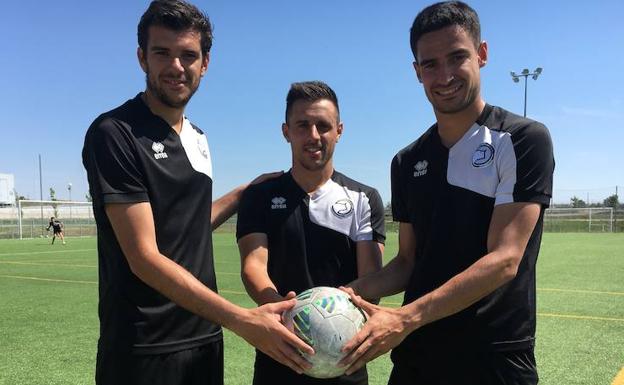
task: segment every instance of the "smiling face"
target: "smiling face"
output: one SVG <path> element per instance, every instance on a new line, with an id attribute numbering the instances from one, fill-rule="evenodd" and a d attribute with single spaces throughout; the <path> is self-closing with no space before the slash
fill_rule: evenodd
<path id="1" fill-rule="evenodd" d="M 462 112 L 480 101 L 480 68 L 486 64 L 487 58 L 487 44 L 483 41 L 476 48 L 474 41 L 462 27 L 455 25 L 423 34 L 417 42 L 417 60 L 414 65 L 419 81 L 423 84 L 424 90 L 436 113 L 451 114 Z"/>
<path id="2" fill-rule="evenodd" d="M 166 107 L 179 109 L 184 108 L 199 86 L 201 78 L 207 70 L 208 62 L 208 54 L 202 56 L 201 49 L 200 33 L 192 30 L 176 31 L 161 26 L 155 25 L 149 27 L 149 36 L 145 53 L 140 47 L 137 52 L 141 66 L 146 74 L 147 89 L 146 93 L 149 99 Z"/>
<path id="3" fill-rule="evenodd" d="M 313 102 L 302 100 L 294 102 L 288 116 L 287 122 L 282 125 L 282 131 L 284 136 L 291 145 L 293 169 L 303 168 L 308 171 L 333 171 L 332 159 L 335 146 L 343 130 L 343 125 L 339 121 L 337 108 L 330 100 L 321 99 Z"/>

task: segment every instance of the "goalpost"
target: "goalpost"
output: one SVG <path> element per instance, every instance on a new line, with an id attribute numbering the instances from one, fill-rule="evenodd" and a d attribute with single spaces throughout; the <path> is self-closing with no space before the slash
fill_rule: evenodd
<path id="1" fill-rule="evenodd" d="M 28 238 L 43 237 L 47 234 L 46 229 L 50 221 L 50 217 L 54 217 L 63 223 L 64 226 L 63 231 L 65 236 L 90 236 L 96 234 L 96 229 L 92 206 L 92 202 L 74 201 L 51 201 L 29 200 L 19 200 L 17 208 L 17 216 L 19 232 L 19 239 Z"/>
<path id="2" fill-rule="evenodd" d="M 609 207 L 590 207 L 588 208 L 550 208 L 546 209 L 544 217 L 544 231 L 561 232 L 613 232 L 613 208 Z"/>

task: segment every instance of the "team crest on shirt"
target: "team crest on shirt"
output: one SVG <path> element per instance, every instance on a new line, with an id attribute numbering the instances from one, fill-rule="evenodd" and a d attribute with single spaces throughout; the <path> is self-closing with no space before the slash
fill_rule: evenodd
<path id="1" fill-rule="evenodd" d="M 207 144 L 205 140 L 201 140 L 203 139 L 203 137 L 199 137 L 197 140 L 197 143 L 198 149 L 200 153 L 203 157 L 207 159 L 208 157 L 208 148 Z"/>
<path id="2" fill-rule="evenodd" d="M 152 147 L 153 152 L 154 150 L 154 155 L 155 159 L 161 159 L 168 158 L 168 156 L 166 152 L 164 152 L 164 145 L 160 142 L 153 142 Z"/>
<path id="3" fill-rule="evenodd" d="M 343 218 L 349 216 L 353 211 L 353 206 L 354 208 L 353 202 L 349 199 L 340 199 L 334 203 L 331 207 L 332 213 L 338 217 Z"/>
<path id="4" fill-rule="evenodd" d="M 418 161 L 414 166 L 415 171 L 414 172 L 414 177 L 418 177 L 423 176 L 427 173 L 428 161 L 426 160 L 421 160 L 423 161 Z"/>
<path id="5" fill-rule="evenodd" d="M 286 209 L 287 207 L 286 203 L 286 199 L 283 197 L 275 197 L 270 201 L 272 202 L 271 209 Z"/>
<path id="6" fill-rule="evenodd" d="M 480 168 L 485 167 L 491 164 L 494 158 L 494 154 L 495 152 L 494 148 L 491 144 L 487 143 L 481 143 L 477 148 L 474 153 L 472 157 L 472 163 L 473 167 Z"/>

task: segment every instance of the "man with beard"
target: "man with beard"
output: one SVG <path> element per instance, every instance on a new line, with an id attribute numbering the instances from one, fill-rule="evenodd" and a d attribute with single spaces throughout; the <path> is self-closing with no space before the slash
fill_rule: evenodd
<path id="1" fill-rule="evenodd" d="M 383 204 L 377 191 L 334 170 L 333 163 L 333 151 L 343 131 L 343 124 L 340 120 L 338 101 L 334 91 L 325 83 L 314 81 L 293 84 L 288 92 L 285 121 L 282 125 L 282 134 L 291 147 L 292 163 L 290 171 L 279 177 L 251 186 L 244 192 L 238 213 L 237 236 L 241 259 L 241 275 L 248 293 L 260 305 L 284 300 L 312 287 L 321 286 L 337 287 L 380 269 L 385 237 Z M 351 375 L 322 380 L 300 375 L 261 352 L 257 352 L 253 385 L 287 384 L 308 385 L 332 384 L 337 385 L 355 384 L 364 385 L 368 382 L 366 369 L 362 368 Z"/>
<path id="2" fill-rule="evenodd" d="M 138 25 L 138 60 L 146 75 L 146 90 L 117 108 L 98 117 L 88 129 L 83 150 L 83 163 L 87 171 L 98 232 L 100 333 L 96 369 L 96 384 L 174 384 L 223 384 L 222 324 L 270 356 L 300 373 L 310 366 L 296 350 L 314 352 L 280 323 L 280 314 L 295 304 L 293 299 L 252 309 L 244 309 L 229 302 L 217 294 L 212 251 L 212 231 L 236 211 L 243 185 L 212 203 L 212 168 L 206 135 L 184 116 L 184 108 L 197 89 L 207 69 L 212 39 L 211 25 L 207 17 L 194 6 L 182 1 L 158 1 L 151 3 Z"/>
<path id="3" fill-rule="evenodd" d="M 468 5 L 456 1 L 433 4 L 419 13 L 413 24 L 410 37 L 416 75 L 433 107 L 437 122 L 418 139 L 398 153 L 391 163 L 393 219 L 399 223 L 399 252 L 380 272 L 355 281 L 349 290 L 365 297 L 386 296 L 405 291 L 403 306 L 397 309 L 378 307 L 352 295 L 354 301 L 372 316 L 361 331 L 345 348 L 350 353 L 344 360 L 349 372 L 391 349 L 394 366 L 389 383 L 393 385 L 478 384 L 538 384 L 534 352 L 536 315 L 535 294 L 535 268 L 542 232 L 543 214 L 551 199 L 554 162 L 550 134 L 541 123 L 515 115 L 501 108 L 487 104 L 480 95 L 480 70 L 488 60 L 488 45 L 481 40 L 478 16 Z"/>

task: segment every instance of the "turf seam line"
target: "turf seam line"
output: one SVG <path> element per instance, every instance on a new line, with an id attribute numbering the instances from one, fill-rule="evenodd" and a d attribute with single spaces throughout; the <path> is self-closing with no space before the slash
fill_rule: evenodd
<path id="1" fill-rule="evenodd" d="M 614 379 L 611 384 L 612 385 L 624 385 L 624 367 L 622 367 L 619 372 Z"/>
<path id="2" fill-rule="evenodd" d="M 588 294 L 602 294 L 609 295 L 624 296 L 624 292 L 599 291 L 590 290 L 572 289 L 568 289 L 548 288 L 537 288 L 537 291 L 541 291 L 562 292 L 570 292 Z"/>
<path id="3" fill-rule="evenodd" d="M 624 322 L 624 318 L 616 318 L 592 316 L 574 315 L 551 313 L 544 313 L 538 312 L 537 315 L 544 317 L 566 318 L 570 319 L 591 320 L 609 321 Z M 0 277 L 7 278 L 21 279 L 41 281 L 73 283 L 96 284 L 99 282 L 93 281 L 88 281 L 68 280 L 58 279 L 42 278 L 23 276 L 0 275 Z M 248 293 L 233 290 L 221 289 L 219 293 L 241 295 L 245 295 Z M 401 306 L 401 303 L 387 302 L 382 301 L 382 305 L 389 306 Z M 624 385 L 624 374 L 622 374 L 622 382 L 616 385 Z"/>
<path id="4" fill-rule="evenodd" d="M 63 250 L 45 251 L 26 252 L 10 253 L 0 253 L 0 257 L 7 257 L 23 255 L 49 254 L 62 253 L 73 253 L 89 251 L 97 251 L 97 249 L 61 249 Z"/>

